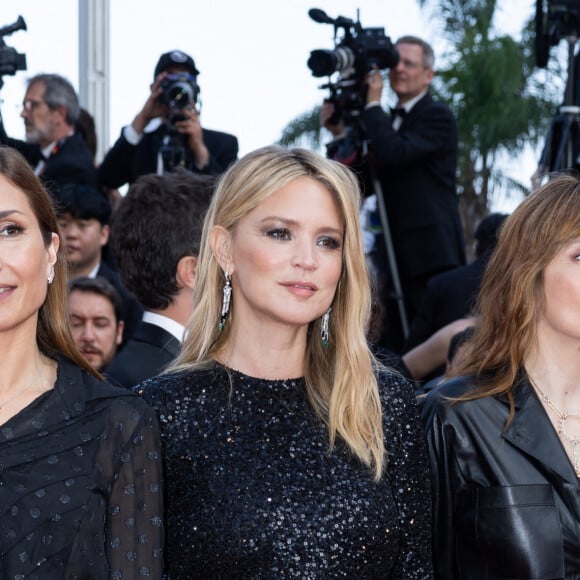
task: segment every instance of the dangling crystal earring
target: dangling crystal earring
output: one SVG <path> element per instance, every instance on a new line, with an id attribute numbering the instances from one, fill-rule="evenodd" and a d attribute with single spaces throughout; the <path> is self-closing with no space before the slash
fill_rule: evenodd
<path id="1" fill-rule="evenodd" d="M 222 331 L 224 327 L 228 316 L 230 305 L 232 288 L 231 285 L 231 277 L 228 271 L 224 272 L 225 276 L 225 283 L 223 287 L 223 296 L 221 313 L 220 322 L 218 326 L 218 330 Z"/>
<path id="2" fill-rule="evenodd" d="M 48 284 L 50 284 L 53 282 L 55 274 L 54 265 L 51 265 L 51 268 L 48 277 Z"/>
<path id="3" fill-rule="evenodd" d="M 329 327 L 330 312 L 333 308 L 329 307 L 322 317 L 321 322 L 321 327 L 320 331 L 321 337 L 321 341 L 324 348 L 328 348 L 330 344 Z"/>

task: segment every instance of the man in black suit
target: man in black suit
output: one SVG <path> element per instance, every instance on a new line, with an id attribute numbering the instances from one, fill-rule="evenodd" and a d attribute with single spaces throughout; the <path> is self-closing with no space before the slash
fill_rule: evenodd
<path id="1" fill-rule="evenodd" d="M 2 123 L 0 123 L 0 142 L 19 150 L 24 156 L 47 187 L 52 192 L 63 184 L 74 183 L 97 187 L 97 173 L 90 150 L 80 134 L 75 131 L 75 124 L 80 114 L 80 108 L 76 92 L 68 80 L 56 74 L 39 74 L 30 79 L 23 102 L 23 109 L 21 115 L 24 121 L 26 134 L 26 142 L 8 137 Z"/>
<path id="2" fill-rule="evenodd" d="M 204 216 L 213 191 L 214 177 L 195 174 L 179 168 L 174 172 L 161 175 L 151 174 L 142 176 L 131 186 L 115 211 L 112 222 L 111 247 L 123 282 L 145 309 L 142 320 L 128 343 L 107 369 L 107 374 L 117 383 L 129 388 L 163 371 L 178 355 L 185 330 L 185 325 L 192 311 L 196 268 Z"/>
<path id="3" fill-rule="evenodd" d="M 465 250 L 456 190 L 457 130 L 454 116 L 447 106 L 434 100 L 428 91 L 433 78 L 434 53 L 429 44 L 417 37 L 405 36 L 397 41 L 395 46 L 399 54 L 399 63 L 390 69 L 389 77 L 391 86 L 398 99 L 396 115 L 387 114 L 381 107 L 383 80 L 379 70 L 372 70 L 366 79 L 367 89 L 366 107 L 360 112 L 360 125 L 369 149 L 368 160 L 381 187 L 408 321 L 412 320 L 419 307 L 429 278 L 437 273 L 465 264 Z M 382 294 L 386 315 L 382 343 L 396 351 L 401 350 L 403 338 L 397 304 L 388 298 L 392 285 L 391 271 L 387 262 L 384 242 L 377 238 L 375 248 L 375 264 L 384 278 Z M 326 127 L 333 110 L 328 107 L 322 120 Z"/>
<path id="4" fill-rule="evenodd" d="M 483 218 L 475 230 L 475 260 L 469 264 L 455 268 L 432 277 L 428 282 L 426 291 L 421 306 L 410 327 L 410 332 L 403 350 L 406 352 L 421 343 L 425 341 L 441 328 L 454 321 L 471 315 L 475 304 L 483 276 L 489 259 L 496 245 L 501 226 L 507 217 L 505 213 L 492 213 Z"/>
<path id="5" fill-rule="evenodd" d="M 176 50 L 162 55 L 156 66 L 150 96 L 131 124 L 123 128 L 121 135 L 105 157 L 98 171 L 100 184 L 113 189 L 134 181 L 141 175 L 152 173 L 161 174 L 180 165 L 193 172 L 214 175 L 222 173 L 238 158 L 238 141 L 234 135 L 202 128 L 196 102 L 198 92 L 197 77 L 199 73 L 191 56 Z M 172 83 L 178 98 L 174 103 L 164 90 L 164 84 L 168 81 Z M 185 88 L 181 92 L 179 86 Z M 186 75 L 177 77 L 171 75 Z"/>

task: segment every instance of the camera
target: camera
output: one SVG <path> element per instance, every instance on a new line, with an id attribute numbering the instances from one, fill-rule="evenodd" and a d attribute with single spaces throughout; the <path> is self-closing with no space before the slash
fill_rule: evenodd
<path id="1" fill-rule="evenodd" d="M 536 0 L 535 29 L 535 55 L 536 65 L 541 68 L 546 68 L 549 57 L 550 47 L 557 45 L 561 38 L 570 38 L 574 43 L 580 34 L 580 0 Z"/>
<path id="2" fill-rule="evenodd" d="M 337 117 L 330 120 L 335 124 L 341 116 L 347 122 L 365 107 L 366 99 L 366 86 L 364 82 L 366 75 L 374 66 L 382 70 L 396 66 L 399 60 L 399 54 L 389 37 L 385 35 L 383 27 L 363 28 L 357 16 L 357 22 L 342 16 L 333 19 L 320 9 L 312 8 L 308 15 L 316 22 L 334 25 L 334 36 L 335 48 L 331 50 L 319 49 L 311 51 L 307 64 L 314 77 L 338 75 L 336 81 L 327 83 L 320 88 L 330 88 L 330 101 L 334 103 Z M 343 33 L 341 38 L 337 39 L 338 31 L 342 29 Z"/>
<path id="3" fill-rule="evenodd" d="M 21 15 L 17 20 L 12 24 L 0 28 L 0 88 L 3 84 L 2 76 L 7 75 L 13 75 L 20 70 L 27 70 L 26 57 L 23 53 L 18 53 L 15 49 L 6 45 L 4 37 L 13 33 L 19 30 L 26 30 L 26 24 Z"/>
<path id="4" fill-rule="evenodd" d="M 162 92 L 159 98 L 160 102 L 168 106 L 170 110 L 168 121 L 169 133 L 164 140 L 160 149 L 160 153 L 165 171 L 170 171 L 179 166 L 185 167 L 187 162 L 187 156 L 184 136 L 178 133 L 175 127 L 175 123 L 186 119 L 183 111 L 197 101 L 199 93 L 196 77 L 186 72 L 182 72 L 174 74 L 169 74 L 164 77 L 161 83 Z"/>
<path id="5" fill-rule="evenodd" d="M 199 88 L 196 81 L 196 77 L 186 72 L 174 74 L 168 74 L 162 81 L 161 86 L 162 92 L 160 96 L 160 101 L 164 104 L 168 105 L 171 111 L 169 120 L 171 125 L 185 118 L 182 111 L 193 103 L 196 103 L 199 93 Z"/>

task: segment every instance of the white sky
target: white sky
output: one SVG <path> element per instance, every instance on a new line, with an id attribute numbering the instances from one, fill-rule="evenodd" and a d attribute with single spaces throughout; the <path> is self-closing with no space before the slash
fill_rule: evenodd
<path id="1" fill-rule="evenodd" d="M 178 48 L 192 55 L 200 72 L 202 123 L 205 127 L 234 133 L 238 138 L 242 155 L 260 146 L 276 142 L 288 122 L 320 102 L 326 93 L 317 87 L 325 80 L 313 78 L 306 64 L 311 49 L 333 48 L 333 26 L 315 23 L 308 16 L 308 9 L 315 7 L 323 9 L 332 17 L 340 15 L 355 19 L 358 9 L 363 27 L 382 26 L 393 41 L 402 34 L 416 34 L 431 42 L 437 52 L 441 36 L 426 10 L 421 11 L 416 0 L 176 0 L 111 0 L 110 46 L 110 142 L 114 142 L 123 126 L 131 121 L 147 98 L 155 64 L 161 53 Z M 23 137 L 23 124 L 19 115 L 27 77 L 40 72 L 55 72 L 67 77 L 78 88 L 78 0 L 2 0 L 2 26 L 10 24 L 21 14 L 27 23 L 27 31 L 19 31 L 5 38 L 6 44 L 27 55 L 27 71 L 4 77 L 5 84 L 0 94 L 5 125 L 10 136 Z M 517 35 L 525 19 L 534 11 L 535 0 L 499 0 L 499 26 L 503 30 Z M 526 168 L 531 159 L 525 162 L 525 180 L 532 173 Z"/>

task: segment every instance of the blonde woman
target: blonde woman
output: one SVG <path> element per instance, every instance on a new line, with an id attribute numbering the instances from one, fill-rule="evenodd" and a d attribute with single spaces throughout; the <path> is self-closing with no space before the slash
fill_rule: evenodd
<path id="1" fill-rule="evenodd" d="M 426 453 L 410 384 L 393 371 L 377 370 L 364 337 L 370 309 L 370 293 L 358 219 L 359 197 L 357 182 L 348 169 L 305 150 L 289 150 L 273 146 L 253 151 L 230 168 L 220 181 L 207 214 L 196 273 L 195 305 L 182 352 L 171 372 L 136 387 L 157 408 L 162 424 L 167 480 L 167 563 L 172 579 L 198 577 L 301 577 L 430 578 L 430 501 Z"/>

